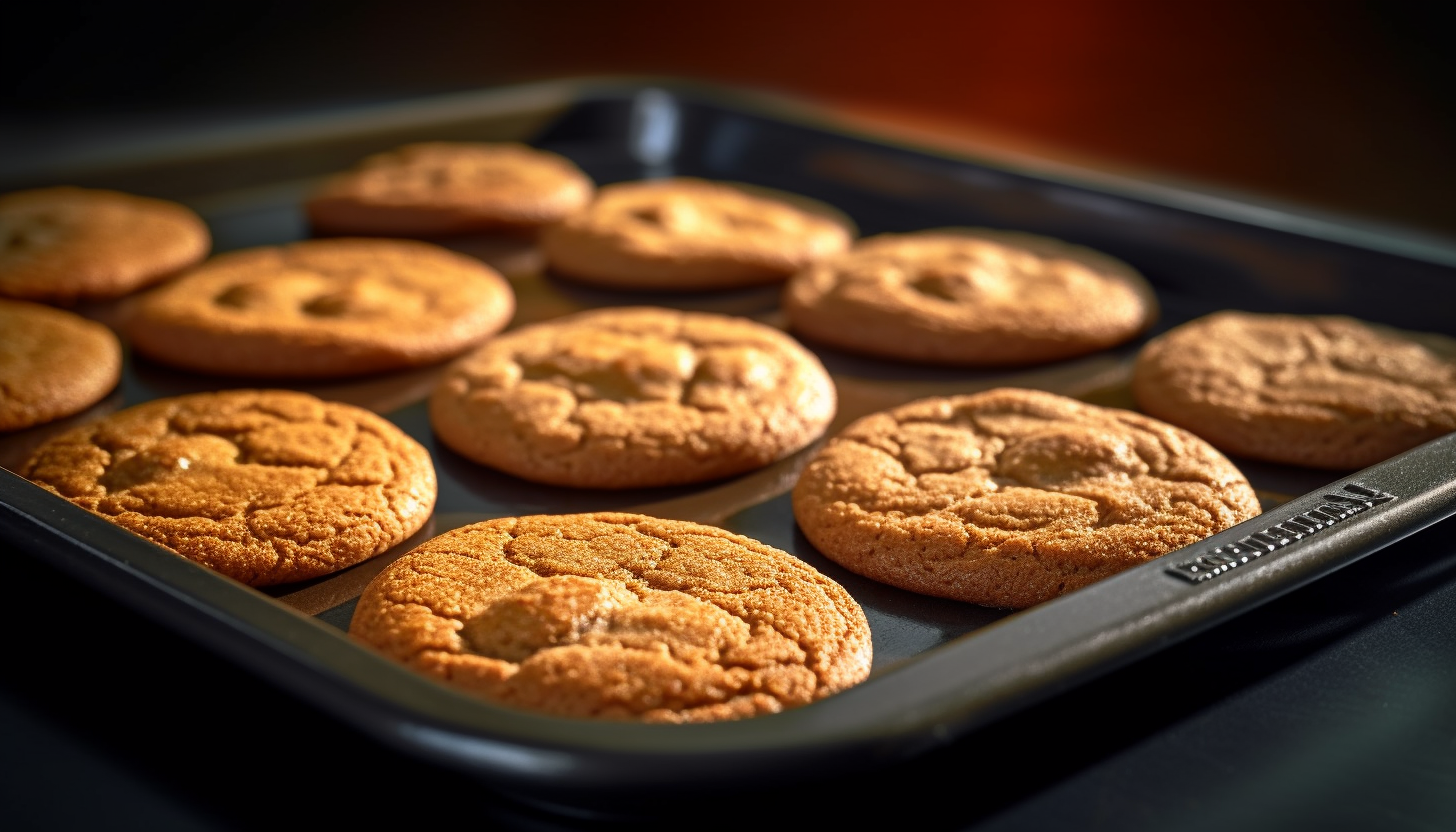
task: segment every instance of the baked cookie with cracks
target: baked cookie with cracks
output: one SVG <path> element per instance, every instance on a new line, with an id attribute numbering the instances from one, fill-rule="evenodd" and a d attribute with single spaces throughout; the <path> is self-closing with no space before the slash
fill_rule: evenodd
<path id="1" fill-rule="evenodd" d="M 792 494 L 794 516 L 807 538 L 823 554 L 860 575 L 911 591 L 999 608 L 1020 609 L 1044 602 L 1200 540 L 1261 513 L 1259 502 L 1245 477 L 1223 455 L 1191 433 L 1132 411 L 1099 407 L 1042 391 L 1003 388 L 972 395 L 926 399 L 862 418 L 830 440 L 805 469 Z"/>
<path id="2" fill-rule="evenodd" d="M 1260 460 L 1334 470 L 1351 470 L 1366 467 L 1456 430 L 1456 339 L 1439 334 L 1410 332 L 1345 316 L 1302 316 L 1223 311 L 1183 324 L 1150 341 L 1138 355 L 1131 387 L 1141 410 L 1192 431 L 1228 453 Z"/>
<path id="3" fill-rule="evenodd" d="M 0 300 L 0 431 L 13 431 L 73 415 L 102 400 L 119 383 L 122 365 L 122 351 L 120 342 L 108 327 L 64 310 L 26 302 Z"/>
<path id="4" fill-rule="evenodd" d="M 62 305 L 119 298 L 168 278 L 205 259 L 211 247 L 211 235 L 205 223 L 195 212 L 179 203 L 109 190 L 55 187 L 0 194 L 0 296 Z"/>
<path id="5" fill-rule="evenodd" d="M 486 232 L 531 230 L 558 220 L 588 205 L 596 188 L 590 178 L 566 157 L 517 143 L 451 142 L 420 142 L 367 157 L 353 169 L 331 177 L 304 204 L 313 232 L 322 235 L 437 237 Z"/>
<path id="6" fill-rule="evenodd" d="M 853 223 L 837 209 L 807 197 L 755 186 L 682 177 L 621 183 L 602 187 L 589 207 L 542 231 L 542 248 L 551 270 L 572 280 L 599 287 L 634 290 L 701 291 L 749 287 L 780 282 L 819 259 L 845 250 L 856 235 Z"/>
<path id="7" fill-rule="evenodd" d="M 451 365 L 431 395 L 430 414 L 435 433 L 447 446 L 474 461 L 534 482 L 589 488 L 632 488 L 685 484 L 720 478 L 760 468 L 800 450 L 819 437 L 834 415 L 837 400 L 833 383 L 816 357 L 783 332 L 745 318 L 636 306 L 590 311 L 519 329 L 496 338 Z"/>
<path id="8" fill-rule="evenodd" d="M 320 577 L 383 553 L 420 529 L 430 516 L 437 496 L 436 476 L 428 451 L 396 426 L 370 411 L 292 391 L 241 390 L 156 400 L 119 411 L 102 420 L 60 435 L 40 447 L 19 473 L 44 488 L 186 558 L 251 586 L 265 586 Z"/>
<path id="9" fill-rule="evenodd" d="M 509 283 L 491 268 L 474 259 L 419 241 L 339 238 L 248 249 L 219 256 L 140 299 L 126 329 L 137 352 L 167 365 L 197 372 L 256 378 L 337 378 L 423 366 L 452 358 L 504 328 L 515 312 L 515 298 Z"/>
<path id="10" fill-rule="evenodd" d="M 451 686 L 496 703 L 560 716 L 665 723 L 684 723 L 739 719 L 805 705 L 857 684 L 868 675 L 872 656 L 869 625 L 858 603 L 835 582 L 785 552 L 714 527 L 628 514 L 596 514 L 502 518 L 464 527 L 432 539 L 390 565 L 362 592 L 350 628 L 350 635 L 387 656 Z"/>
<path id="11" fill-rule="evenodd" d="M 1132 339 L 1153 323 L 1159 311 L 1155 296 L 1145 279 L 1128 264 L 1096 251 L 1038 235 L 989 229 L 950 228 L 903 234 L 883 234 L 860 241 L 847 253 L 821 261 L 796 274 L 786 285 L 782 304 L 793 331 L 812 341 L 864 355 L 930 364 L 983 367 L 1028 365 L 1066 359 L 1105 349 Z"/>

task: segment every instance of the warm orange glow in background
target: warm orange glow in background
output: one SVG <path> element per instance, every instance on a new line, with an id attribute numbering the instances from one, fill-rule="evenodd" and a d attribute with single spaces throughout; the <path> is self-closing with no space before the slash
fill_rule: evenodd
<path id="1" fill-rule="evenodd" d="M 545 13 L 521 9 L 508 26 L 541 35 L 515 47 L 510 68 L 519 75 L 605 71 L 667 72 L 775 88 L 912 120 L 951 133 L 987 130 L 1049 150 L 1063 150 L 1335 208 L 1456 231 L 1456 110 L 1419 55 L 1394 26 L 1420 22 L 1383 18 L 1375 5 L 1345 2 L 1149 2 L 1145 0 L 1071 0 L 983 3 L 896 2 L 680 4 L 637 1 L 587 7 L 576 21 L 547 28 Z M 622 24 L 626 9 L 637 25 Z"/>
<path id="2" fill-rule="evenodd" d="M 534 2 L 332 2 L 298 5 L 258 1 L 185 13 L 123 4 L 69 4 L 10 51 L 11 107 L 25 113 L 75 106 L 125 109 L 277 104 L 290 106 L 425 94 L 567 75 L 637 73 L 683 76 L 788 92 L 952 136 L 971 136 L 1064 158 L 1081 158 L 1271 195 L 1317 206 L 1456 234 L 1456 103 L 1452 51 L 1445 46 L 1439 3 L 1339 0 L 1005 0 L 997 2 L 747 0 L 710 3 L 645 0 Z"/>

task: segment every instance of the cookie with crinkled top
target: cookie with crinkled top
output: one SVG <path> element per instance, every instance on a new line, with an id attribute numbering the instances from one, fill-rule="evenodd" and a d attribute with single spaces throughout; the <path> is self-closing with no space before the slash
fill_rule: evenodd
<path id="1" fill-rule="evenodd" d="M 800 560 L 757 541 L 708 526 L 628 514 L 605 513 L 497 519 L 464 527 L 431 539 L 392 564 L 372 581 L 359 599 L 350 628 L 351 636 L 412 668 L 495 703 L 563 716 L 678 723 L 744 718 L 811 703 L 863 681 L 871 665 L 871 633 L 861 608 L 842 587 Z"/>
<path id="2" fill-rule="evenodd" d="M 793 492 L 793 510 L 799 526 L 817 549 L 843 566 L 872 579 L 917 592 L 1002 608 L 1022 608 L 1046 601 L 1202 539 L 1261 513 L 1259 503 L 1247 480 L 1224 456 L 1194 434 L 1132 411 L 1094 406 L 1051 393 L 1019 389 L 999 389 L 973 395 L 925 399 L 860 419 L 828 442 L 805 469 Z"/>
<path id="3" fill-rule="evenodd" d="M 318 234 L 436 237 L 481 232 L 530 229 L 558 220 L 588 204 L 595 190 L 592 180 L 566 157 L 517 143 L 451 142 L 420 142 L 367 157 L 353 169 L 329 178 L 304 205 L 313 231 Z"/>
<path id="4" fill-rule="evenodd" d="M 397 427 L 373 412 L 291 391 L 239 390 L 148 401 L 52 439 L 36 451 L 20 473 L 37 484 L 180 555 L 249 585 L 262 586 L 316 578 L 381 554 L 421 528 L 433 510 L 438 488 L 429 452 Z"/>
<path id="5" fill-rule="evenodd" d="M 1132 388 L 1140 409 L 1192 431 L 1228 453 L 1269 461 L 1336 470 L 1362 468 L 1456 430 L 1456 339 L 1441 335 L 1406 331 L 1342 316 L 1299 316 L 1223 311 L 1186 323 L 1149 342 L 1138 354 Z"/>
<path id="6" fill-rule="evenodd" d="M 211 236 L 205 223 L 193 210 L 174 202 L 108 190 L 56 187 L 0 194 L 0 296 L 57 304 L 117 298 L 165 279 L 203 260 L 211 249 Z"/>
<path id="7" fill-rule="evenodd" d="M 622 488 L 683 484 L 723 477 L 762 467 L 805 447 L 822 433 L 836 411 L 835 387 L 815 356 L 782 332 L 749 319 L 648 307 L 595 310 L 525 327 L 496 338 L 451 365 L 433 392 L 429 407 L 435 434 L 448 446 L 472 460 L 535 482 L 581 487 Z"/>
<path id="8" fill-rule="evenodd" d="M 854 224 L 835 208 L 805 197 L 771 189 L 689 178 L 674 178 L 620 183 L 602 187 L 591 205 L 543 231 L 542 247 L 550 269 L 576 281 L 609 288 L 695 291 L 744 287 L 779 282 L 813 262 L 846 249 L 855 236 Z"/>
<path id="9" fill-rule="evenodd" d="M 507 281 L 483 262 L 416 240 L 344 239 L 306 241 L 283 246 L 254 248 L 222 255 L 141 298 L 127 327 L 138 353 L 160 362 L 192 371 L 259 378 L 329 378 L 380 372 L 437 363 L 453 357 L 504 328 L 515 312 L 514 295 Z"/>
<path id="10" fill-rule="evenodd" d="M 78 413 L 101 400 L 118 384 L 123 356 L 119 340 L 106 326 L 66 311 L 33 303 L 0 300 L 0 431 L 17 430 Z"/>
<path id="11" fill-rule="evenodd" d="M 783 305 L 793 331 L 811 340 L 861 354 L 925 363 L 990 367 L 1023 365 L 1065 359 L 1116 346 L 1137 336 L 1156 319 L 1158 308 L 1154 293 L 1143 277 L 1128 264 L 1096 251 L 1038 235 L 988 229 L 950 228 L 903 234 L 884 234 L 862 240 L 845 254 L 819 262 L 794 275 L 785 288 Z"/>

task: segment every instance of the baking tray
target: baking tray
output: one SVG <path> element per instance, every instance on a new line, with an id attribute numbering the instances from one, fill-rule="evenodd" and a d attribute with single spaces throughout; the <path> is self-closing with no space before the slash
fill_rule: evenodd
<path id="1" fill-rule="evenodd" d="M 1198 545 L 1015 615 L 904 592 L 850 574 L 816 553 L 794 526 L 786 492 L 818 445 L 764 470 L 696 487 L 608 492 L 542 487 L 482 469 L 435 443 L 423 404 L 439 367 L 333 384 L 283 385 L 377 409 L 424 443 L 434 456 L 442 487 L 435 517 L 416 537 L 382 557 L 323 580 L 259 591 L 223 579 L 0 471 L 0 538 L 215 649 L 393 747 L 468 772 L 518 796 L 572 807 L 645 807 L 662 794 L 733 790 L 861 773 L 916 758 L 985 724 L 1215 625 L 1456 513 L 1456 435 L 1360 472 L 1320 472 L 1235 460 L 1257 488 L 1267 513 Z M 573 158 L 600 183 L 662 175 L 695 175 L 777 187 L 827 201 L 853 216 L 864 234 L 979 224 L 1048 234 L 1109 252 L 1137 266 L 1157 289 L 1163 315 L 1151 335 L 1216 308 L 1350 314 L 1393 325 L 1456 335 L 1456 249 L 1447 244 L 1227 199 L 1087 174 L 934 154 L 863 137 L 771 98 L 680 84 L 565 82 L 388 106 L 321 118 L 249 125 L 40 160 L 4 182 L 5 189 L 63 182 L 123 189 L 186 201 L 209 221 L 218 251 L 305 237 L 300 200 L 319 179 L 376 150 L 422 139 L 525 139 Z M 824 701 L 778 715 L 711 725 L 649 726 L 560 719 L 496 707 L 456 693 L 355 646 L 343 635 L 358 591 L 383 565 L 430 535 L 489 516 L 623 508 L 724 526 L 794 553 L 844 584 L 867 611 L 876 655 L 870 680 Z M 1084 358 L 1010 372 L 959 371 L 873 361 L 814 347 L 837 381 L 841 408 L 829 435 L 859 415 L 925 396 L 1017 385 L 1051 390 L 1102 404 L 1132 406 L 1126 383 L 1139 342 Z M 673 296 L 588 290 L 541 274 L 539 256 L 528 242 L 479 238 L 451 243 L 496 265 L 512 280 L 521 306 L 514 327 L 588 307 L 650 303 L 739 314 L 782 325 L 775 289 Z M 0 465 L 15 467 L 37 443 L 70 425 L 157 396 L 263 384 L 178 373 L 128 356 L 122 386 L 101 405 L 72 419 L 0 438 Z M 82 310 L 113 324 L 126 315 L 126 301 Z M 1299 515 L 1320 528 L 1296 539 L 1284 521 Z"/>

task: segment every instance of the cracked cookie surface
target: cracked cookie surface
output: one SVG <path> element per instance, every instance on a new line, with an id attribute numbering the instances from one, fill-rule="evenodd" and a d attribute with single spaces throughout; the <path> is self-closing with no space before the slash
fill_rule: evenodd
<path id="1" fill-rule="evenodd" d="M 850 220 L 831 206 L 797 195 L 774 190 L 689 178 L 618 183 L 601 188 L 591 206 L 544 230 L 541 245 L 552 270 L 584 283 L 623 289 L 704 290 L 751 286 L 781 281 L 816 260 L 846 250 L 856 233 Z"/>
<path id="2" fill-rule="evenodd" d="M 222 255 L 142 298 L 129 324 L 129 334 L 137 351 L 158 361 L 193 371 L 260 378 L 325 378 L 374 373 L 436 363 L 456 355 L 502 329 L 514 314 L 514 294 L 505 279 L 485 264 L 428 243 L 402 240 L 330 239 L 250 249 Z"/>
<path id="3" fill-rule="evenodd" d="M 201 261 L 209 252 L 212 241 L 207 226 L 193 211 L 177 203 L 108 190 L 55 187 L 0 194 L 0 296 L 50 303 L 69 303 L 117 298 L 164 279 Z"/>
<path id="4" fill-rule="evenodd" d="M 103 399 L 120 380 L 122 359 L 121 344 L 108 327 L 69 312 L 27 302 L 0 300 L 0 431 L 17 430 L 77 413 Z"/>
<path id="5" fill-rule="evenodd" d="M 870 630 L 860 606 L 836 583 L 788 553 L 714 527 L 628 514 L 600 514 L 503 518 L 467 526 L 430 540 L 396 561 L 370 583 L 359 600 L 349 631 L 356 639 L 421 672 L 497 703 L 564 716 L 679 723 L 743 718 L 810 703 L 858 683 L 868 675 L 871 662 Z"/>
<path id="6" fill-rule="evenodd" d="M 1259 502 L 1244 476 L 1220 453 L 1191 433 L 1131 411 L 1098 407 L 1046 392 L 1000 388 L 976 395 L 926 399 L 858 420 L 832 439 L 806 468 L 793 493 L 794 514 L 805 535 L 823 554 L 861 575 L 908 590 L 1000 608 L 1022 608 L 1043 602 L 1194 542 L 1259 514 Z"/>
<path id="7" fill-rule="evenodd" d="M 621 488 L 684 484 L 723 477 L 762 467 L 805 447 L 822 433 L 836 411 L 835 389 L 826 371 L 814 356 L 785 333 L 744 318 L 647 307 L 595 310 L 516 330 L 491 341 L 452 365 L 433 393 L 429 407 L 434 431 L 445 444 L 472 460 L 533 481 L 578 487 Z"/>
<path id="8" fill-rule="evenodd" d="M 904 234 L 883 234 L 860 241 L 848 253 L 822 261 L 795 275 L 785 288 L 784 309 L 794 330 L 810 339 L 853 352 L 894 359 L 963 366 L 1013 366 L 1064 359 L 1104 349 L 1134 338 L 1157 318 L 1157 303 L 1150 286 L 1130 265 L 1093 250 L 1035 235 L 997 230 L 952 228 Z"/>
<path id="9" fill-rule="evenodd" d="M 240 390 L 163 399 L 137 405 L 49 441 L 35 452 L 20 474 L 64 498 L 189 559 L 249 585 L 262 586 L 316 578 L 382 553 L 419 529 L 430 516 L 436 497 L 436 480 L 429 452 L 393 424 L 366 410 L 294 392 Z"/>
<path id="10" fill-rule="evenodd" d="M 556 154 L 513 143 L 423 142 L 367 157 L 353 169 L 330 178 L 304 205 L 314 233 L 404 236 L 441 236 L 517 228 L 531 228 L 556 221 L 591 201 L 595 185 L 573 162 Z"/>
<path id="11" fill-rule="evenodd" d="M 1193 431 L 1228 453 L 1270 461 L 1337 470 L 1366 467 L 1456 429 L 1456 339 L 1437 334 L 1408 332 L 1347 317 L 1256 314 L 1227 310 L 1186 323 L 1151 341 L 1137 357 L 1132 388 L 1141 410 Z"/>

